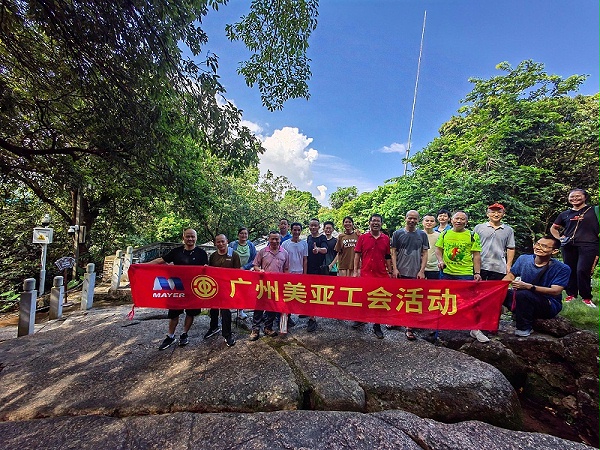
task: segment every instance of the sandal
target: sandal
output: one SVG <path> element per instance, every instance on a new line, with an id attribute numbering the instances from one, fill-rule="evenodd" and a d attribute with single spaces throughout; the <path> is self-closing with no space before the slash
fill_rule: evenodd
<path id="1" fill-rule="evenodd" d="M 405 332 L 406 337 L 409 341 L 413 341 L 416 340 L 416 336 L 414 334 L 412 330 L 408 329 Z"/>

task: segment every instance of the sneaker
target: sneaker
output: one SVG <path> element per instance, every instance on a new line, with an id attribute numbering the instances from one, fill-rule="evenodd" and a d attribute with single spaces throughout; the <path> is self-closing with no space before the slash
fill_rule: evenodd
<path id="1" fill-rule="evenodd" d="M 354 329 L 360 329 L 362 327 L 367 323 L 365 322 L 356 321 L 350 326 Z"/>
<path id="2" fill-rule="evenodd" d="M 159 350 L 164 350 L 168 348 L 176 342 L 176 338 L 167 336 L 163 341 L 159 347 Z"/>
<path id="3" fill-rule="evenodd" d="M 217 334 L 221 331 L 220 327 L 216 327 L 218 328 L 210 329 L 205 333 L 204 338 L 204 339 L 208 339 L 213 336 Z"/>
<path id="4" fill-rule="evenodd" d="M 593 303 L 591 299 L 583 299 L 582 302 L 587 306 L 593 308 L 597 308 L 597 306 Z"/>
<path id="5" fill-rule="evenodd" d="M 527 330 L 522 330 L 516 329 L 514 333 L 516 336 L 523 337 L 529 337 L 532 332 L 532 330 L 531 329 Z"/>
<path id="6" fill-rule="evenodd" d="M 483 343 L 489 342 L 489 338 L 483 334 L 480 330 L 471 330 L 470 332 L 470 336 L 478 341 L 478 342 Z"/>
<path id="7" fill-rule="evenodd" d="M 317 327 L 317 323 L 316 320 L 312 319 L 309 319 L 308 321 L 307 328 L 307 332 L 312 332 L 316 331 Z"/>
<path id="8" fill-rule="evenodd" d="M 233 336 L 234 335 L 230 335 L 226 337 L 225 336 L 225 341 L 227 346 L 230 347 L 234 346 L 236 342 L 236 341 Z"/>
<path id="9" fill-rule="evenodd" d="M 259 331 L 257 330 L 252 330 L 251 334 L 249 335 L 249 339 L 250 341 L 254 341 L 258 340 L 259 336 Z"/>
<path id="10" fill-rule="evenodd" d="M 184 332 L 184 333 L 181 334 L 179 341 L 179 346 L 183 347 L 189 344 L 188 334 Z"/>
<path id="11" fill-rule="evenodd" d="M 575 298 L 575 297 L 571 295 L 570 295 L 568 296 L 564 299 L 565 304 L 566 303 L 568 303 L 576 299 Z"/>
<path id="12" fill-rule="evenodd" d="M 383 339 L 384 337 L 383 333 L 381 329 L 381 326 L 377 324 L 376 323 L 373 327 L 373 331 L 375 335 L 378 339 Z"/>
<path id="13" fill-rule="evenodd" d="M 296 326 L 296 322 L 293 320 L 291 316 L 289 316 L 288 319 L 288 328 Z"/>
<path id="14" fill-rule="evenodd" d="M 264 334 L 269 337 L 276 337 L 278 334 L 278 332 L 271 329 L 264 328 Z"/>

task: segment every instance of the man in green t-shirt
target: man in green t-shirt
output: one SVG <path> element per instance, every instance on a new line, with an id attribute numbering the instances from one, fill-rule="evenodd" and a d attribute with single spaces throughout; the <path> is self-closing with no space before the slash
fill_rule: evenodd
<path id="1" fill-rule="evenodd" d="M 436 255 L 438 262 L 438 266 L 443 272 L 442 279 L 455 280 L 481 280 L 480 272 L 481 262 L 481 258 L 480 254 L 481 250 L 480 238 L 477 234 L 467 229 L 468 215 L 462 211 L 456 211 L 452 217 L 452 228 L 441 233 L 436 242 Z"/>
<path id="2" fill-rule="evenodd" d="M 467 229 L 468 215 L 463 211 L 458 211 L 453 214 L 451 219 L 452 227 L 451 229 L 441 232 L 436 244 L 436 255 L 438 262 L 438 266 L 443 272 L 441 278 L 448 280 L 472 280 L 481 281 L 480 271 L 481 267 L 481 250 L 480 237 L 475 233 Z M 480 342 L 487 342 L 490 340 L 479 330 L 471 330 L 470 335 Z"/>

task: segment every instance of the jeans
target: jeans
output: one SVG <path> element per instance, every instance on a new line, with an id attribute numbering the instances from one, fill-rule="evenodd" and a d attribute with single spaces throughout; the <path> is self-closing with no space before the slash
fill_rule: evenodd
<path id="1" fill-rule="evenodd" d="M 254 310 L 253 316 L 252 331 L 259 331 L 262 325 L 264 325 L 264 329 L 273 330 L 273 323 L 275 319 L 276 313 L 271 311 L 259 310 Z"/>
<path id="2" fill-rule="evenodd" d="M 555 317 L 563 306 L 559 305 L 552 305 L 551 300 L 541 295 L 528 290 L 521 289 L 517 290 L 509 289 L 503 305 L 512 310 L 516 323 L 517 330 L 532 330 L 534 319 L 549 319 Z"/>
<path id="3" fill-rule="evenodd" d="M 481 273 L 480 273 L 482 281 L 483 280 L 502 280 L 506 274 L 487 270 L 483 269 L 481 269 Z"/>

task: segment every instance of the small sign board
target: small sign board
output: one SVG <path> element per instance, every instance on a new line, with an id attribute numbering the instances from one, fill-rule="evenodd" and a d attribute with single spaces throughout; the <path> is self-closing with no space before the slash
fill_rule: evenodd
<path id="1" fill-rule="evenodd" d="M 37 227 L 33 229 L 33 243 L 46 244 L 52 243 L 53 233 L 53 228 Z"/>
<path id="2" fill-rule="evenodd" d="M 71 257 L 65 257 L 62 257 L 56 261 L 55 260 L 55 265 L 61 270 L 67 269 L 73 267 L 75 263 L 75 258 Z"/>

